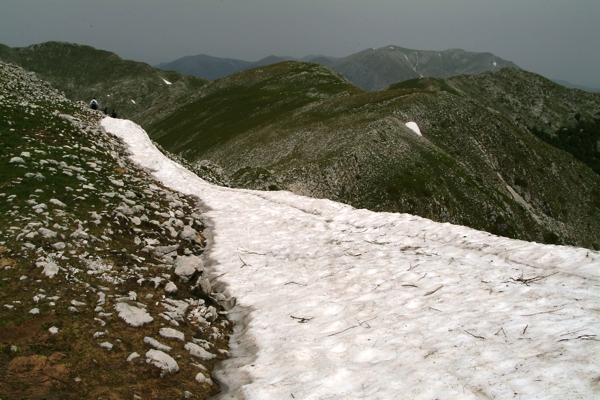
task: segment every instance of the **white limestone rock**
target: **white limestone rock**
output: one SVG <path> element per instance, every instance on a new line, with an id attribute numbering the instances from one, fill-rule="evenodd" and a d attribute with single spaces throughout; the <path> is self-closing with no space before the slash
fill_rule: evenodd
<path id="1" fill-rule="evenodd" d="M 212 385 L 212 380 L 204 375 L 202 372 L 199 372 L 195 377 L 195 379 L 198 383 Z"/>
<path id="2" fill-rule="evenodd" d="M 151 322 L 155 319 L 145 310 L 131 305 L 123 302 L 121 303 L 117 303 L 114 307 L 118 313 L 119 317 L 123 319 L 127 324 L 136 327 L 138 327 Z"/>
<path id="3" fill-rule="evenodd" d="M 169 346 L 165 345 L 150 337 L 146 336 L 143 340 L 144 343 L 148 344 L 158 350 L 160 350 L 164 352 L 169 352 L 173 349 Z"/>
<path id="4" fill-rule="evenodd" d="M 43 269 L 42 273 L 47 276 L 47 277 L 52 278 L 59 272 L 59 266 L 52 260 L 48 258 L 47 258 L 43 261 L 38 261 L 36 264 L 37 267 L 43 267 Z"/>
<path id="5" fill-rule="evenodd" d="M 25 162 L 23 158 L 19 157 L 12 157 L 9 161 L 9 163 L 20 164 L 25 164 Z"/>
<path id="6" fill-rule="evenodd" d="M 159 330 L 159 334 L 163 337 L 171 339 L 175 339 L 177 340 L 184 341 L 185 337 L 184 333 L 174 329 L 170 328 L 162 328 Z"/>
<path id="7" fill-rule="evenodd" d="M 161 377 L 165 376 L 169 373 L 175 373 L 179 371 L 179 367 L 176 361 L 170 356 L 162 351 L 158 350 L 150 349 L 146 354 L 146 362 L 152 364 L 162 370 Z"/>
<path id="8" fill-rule="evenodd" d="M 216 357 L 215 355 L 207 351 L 203 348 L 196 344 L 189 342 L 184 346 L 185 349 L 189 351 L 191 356 L 198 358 L 202 360 L 210 360 Z"/>
<path id="9" fill-rule="evenodd" d="M 184 256 L 178 257 L 176 262 L 175 269 L 175 274 L 181 279 L 186 282 L 190 280 L 197 271 L 203 271 L 203 261 L 198 257 L 194 255 L 189 256 Z"/>
<path id="10" fill-rule="evenodd" d="M 49 200 L 50 203 L 60 207 L 66 207 L 66 204 L 57 199 L 53 198 Z"/>
<path id="11" fill-rule="evenodd" d="M 107 342 L 104 342 L 100 344 L 100 346 L 107 349 L 108 350 L 112 350 L 113 346 L 111 343 Z"/>
<path id="12" fill-rule="evenodd" d="M 178 290 L 177 286 L 172 282 L 170 280 L 165 286 L 165 292 L 171 294 L 176 293 Z"/>

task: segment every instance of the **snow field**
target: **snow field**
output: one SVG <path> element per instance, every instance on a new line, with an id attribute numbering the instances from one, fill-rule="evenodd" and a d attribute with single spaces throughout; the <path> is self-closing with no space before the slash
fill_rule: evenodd
<path id="1" fill-rule="evenodd" d="M 155 178 L 175 190 L 200 197 L 206 208 L 204 215 L 212 229 L 212 241 L 205 264 L 238 302 L 229 315 L 238 324 L 230 343 L 232 356 L 216 376 L 227 388 L 221 398 L 371 398 L 549 398 L 598 398 L 600 377 L 599 254 L 585 249 L 544 245 L 506 239 L 464 227 L 438 223 L 406 214 L 373 213 L 330 201 L 300 197 L 287 192 L 263 192 L 238 190 L 209 185 L 158 152 L 141 128 L 129 121 L 105 118 L 101 125 L 109 132 L 121 137 L 130 147 L 132 160 L 152 171 Z"/>

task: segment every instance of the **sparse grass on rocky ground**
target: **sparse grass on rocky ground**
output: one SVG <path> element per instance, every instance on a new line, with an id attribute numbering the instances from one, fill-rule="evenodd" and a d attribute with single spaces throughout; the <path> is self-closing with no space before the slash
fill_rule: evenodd
<path id="1" fill-rule="evenodd" d="M 227 343 L 230 326 L 218 301 L 225 300 L 221 294 L 213 293 L 202 260 L 206 244 L 201 214 L 194 199 L 167 190 L 127 161 L 124 146 L 95 126 L 101 115 L 87 109 L 87 105 L 73 103 L 29 73 L 10 65 L 0 63 L 0 201 L 0 376 L 0 399 L 135 398 L 153 399 L 202 398 L 219 392 L 218 385 L 210 379 L 210 371 L 216 361 L 227 356 Z"/>

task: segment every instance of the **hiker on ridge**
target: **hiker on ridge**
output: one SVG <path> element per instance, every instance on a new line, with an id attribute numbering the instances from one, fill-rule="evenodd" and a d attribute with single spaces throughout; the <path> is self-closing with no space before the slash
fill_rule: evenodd
<path id="1" fill-rule="evenodd" d="M 104 112 L 105 115 L 108 115 L 109 111 L 108 113 L 108 109 L 109 108 L 105 107 Z"/>
<path id="2" fill-rule="evenodd" d="M 117 118 L 117 114 L 114 108 L 111 115 L 112 118 Z"/>
<path id="3" fill-rule="evenodd" d="M 98 108 L 98 103 L 95 97 L 93 97 L 92 102 L 91 100 L 90 106 L 93 110 L 97 110 Z"/>

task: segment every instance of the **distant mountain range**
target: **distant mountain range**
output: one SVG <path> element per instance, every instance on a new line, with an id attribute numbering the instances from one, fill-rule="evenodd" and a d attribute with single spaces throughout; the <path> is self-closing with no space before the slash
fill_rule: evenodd
<path id="1" fill-rule="evenodd" d="M 600 249 L 600 94 L 565 88 L 545 78 L 515 67 L 445 78 L 420 78 L 430 71 L 447 72 L 452 68 L 471 73 L 480 65 L 500 67 L 491 54 L 470 55 L 458 50 L 442 54 L 410 53 L 404 49 L 386 48 L 359 53 L 356 60 L 373 60 L 375 66 L 403 64 L 415 78 L 387 85 L 387 90 L 366 91 L 335 71 L 315 62 L 285 61 L 249 69 L 212 81 L 161 70 L 85 46 L 62 43 L 49 43 L 18 49 L 0 47 L 0 57 L 35 72 L 74 99 L 88 102 L 93 92 L 104 101 L 121 102 L 124 115 L 142 125 L 155 141 L 193 167 L 200 175 L 209 174 L 212 180 L 238 187 L 267 190 L 289 190 L 299 194 L 335 200 L 376 211 L 405 212 L 444 222 L 459 224 L 505 236 L 547 243 L 561 243 Z M 324 59 L 324 64 L 351 65 L 349 61 Z M 421 137 L 405 125 L 415 121 L 421 130 Z M 372 80 L 372 84 L 383 85 L 383 80 Z"/>
<path id="2" fill-rule="evenodd" d="M 414 78 L 425 77 L 439 77 L 443 78 L 463 74 L 473 74 L 489 70 L 494 71 L 506 67 L 518 68 L 514 63 L 502 59 L 490 53 L 481 53 L 469 52 L 459 49 L 454 49 L 442 51 L 428 51 L 408 49 L 397 46 L 387 46 L 377 49 L 368 49 L 341 59 L 324 56 L 310 56 L 302 58 L 298 61 L 319 63 L 343 75 L 351 82 L 367 91 L 375 91 L 383 89 L 392 84 Z M 293 60 L 293 57 L 283 57 L 269 56 L 257 62 L 218 58 L 205 55 L 199 55 L 180 58 L 172 62 L 158 65 L 160 69 L 177 71 L 182 74 L 195 76 L 212 80 L 224 77 L 241 71 L 285 61 Z"/>

